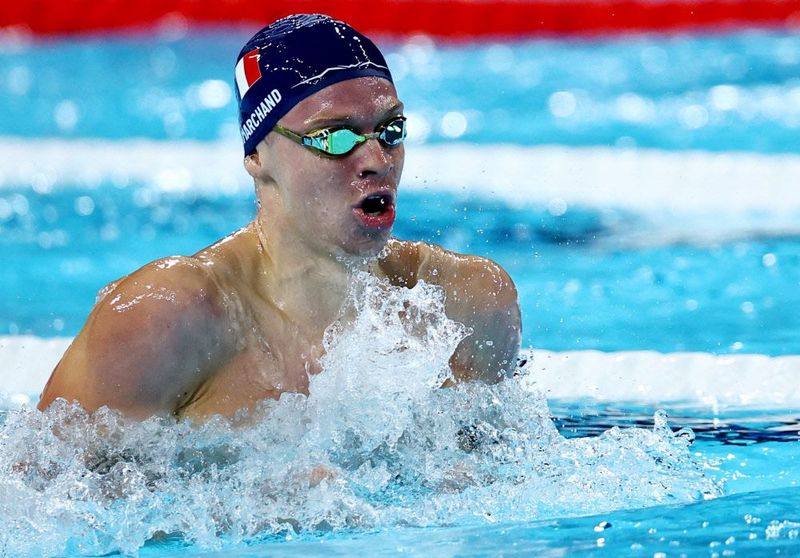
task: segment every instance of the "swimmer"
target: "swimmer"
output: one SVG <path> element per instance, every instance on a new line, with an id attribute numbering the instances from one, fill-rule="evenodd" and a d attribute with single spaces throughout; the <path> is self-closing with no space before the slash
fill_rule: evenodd
<path id="1" fill-rule="evenodd" d="M 453 380 L 497 382 L 512 372 L 520 342 L 520 315 L 516 290 L 508 274 L 500 266 L 484 258 L 453 253 L 435 245 L 391 238 L 397 192 L 403 166 L 406 119 L 384 57 L 370 40 L 346 24 L 322 15 L 295 15 L 276 21 L 259 32 L 242 48 L 235 70 L 240 127 L 244 144 L 244 167 L 255 183 L 257 214 L 249 225 L 192 256 L 159 259 L 104 288 L 84 326 L 58 364 L 45 387 L 38 406 L 43 410 L 59 397 L 93 411 L 105 405 L 137 420 L 156 415 L 202 420 L 216 414 L 229 416 L 256 408 L 259 402 L 289 392 L 308 393 L 309 376 L 320 372 L 324 331 L 339 318 L 354 271 L 366 271 L 396 286 L 412 288 L 419 280 L 443 287 L 446 314 L 473 331 L 458 346 L 450 360 Z"/>

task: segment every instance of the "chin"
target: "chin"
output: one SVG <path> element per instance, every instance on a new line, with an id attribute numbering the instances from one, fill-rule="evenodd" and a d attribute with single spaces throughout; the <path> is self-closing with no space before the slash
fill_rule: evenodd
<path id="1" fill-rule="evenodd" d="M 369 235 L 362 234 L 360 240 L 341 245 L 342 256 L 354 258 L 375 258 L 382 252 L 391 237 L 391 229 L 376 231 L 369 231 Z"/>

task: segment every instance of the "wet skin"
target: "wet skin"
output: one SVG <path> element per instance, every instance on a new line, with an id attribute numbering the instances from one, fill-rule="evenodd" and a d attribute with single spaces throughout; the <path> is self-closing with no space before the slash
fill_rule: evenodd
<path id="1" fill-rule="evenodd" d="M 404 162 L 404 146 L 389 147 L 372 138 L 343 158 L 327 158 L 272 132 L 243 163 L 255 184 L 258 206 L 256 218 L 243 229 L 190 257 L 176 257 L 155 261 L 104 288 L 85 325 L 55 369 L 42 394 L 38 408 L 44 409 L 58 397 L 77 402 L 90 411 L 106 405 L 134 418 L 171 414 L 200 420 L 215 414 L 231 415 L 287 391 L 307 393 L 310 374 L 319 373 L 323 332 L 339 316 L 353 270 L 365 270 L 398 286 L 413 287 L 420 279 L 444 287 L 447 316 L 472 328 L 473 333 L 461 342 L 449 362 L 456 380 L 498 381 L 512 370 L 520 340 L 520 317 L 516 290 L 506 271 L 485 258 L 456 254 L 430 244 L 391 239 L 395 197 Z M 403 110 L 392 84 L 380 78 L 358 78 L 331 85 L 297 104 L 279 123 L 299 133 L 341 123 L 367 134 Z M 381 194 L 386 210 L 376 214 L 363 200 Z"/>

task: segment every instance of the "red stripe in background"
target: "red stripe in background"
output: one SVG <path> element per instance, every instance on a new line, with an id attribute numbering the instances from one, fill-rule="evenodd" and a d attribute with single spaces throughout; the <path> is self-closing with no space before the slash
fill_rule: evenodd
<path id="1" fill-rule="evenodd" d="M 0 27 L 18 27 L 39 34 L 86 32 L 160 26 L 171 18 L 191 24 L 243 24 L 259 26 L 288 14 L 322 12 L 345 20 L 367 34 L 404 35 L 422 33 L 445 38 L 466 39 L 474 37 L 549 34 L 599 34 L 638 31 L 668 31 L 722 29 L 752 26 L 782 28 L 800 28 L 800 0 L 566 0 L 335 0 L 39 0 L 7 0 L 0 7 Z"/>

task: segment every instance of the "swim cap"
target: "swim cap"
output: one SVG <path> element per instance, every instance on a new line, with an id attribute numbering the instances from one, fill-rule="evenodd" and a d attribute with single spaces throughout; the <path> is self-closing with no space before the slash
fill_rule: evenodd
<path id="1" fill-rule="evenodd" d="M 279 19 L 255 34 L 245 45 L 238 56 L 235 73 L 240 129 L 246 154 L 253 152 L 256 146 L 272 129 L 276 123 L 300 101 L 322 89 L 338 82 L 359 77 L 376 76 L 392 81 L 385 59 L 373 42 L 345 23 L 321 14 L 298 14 Z"/>

